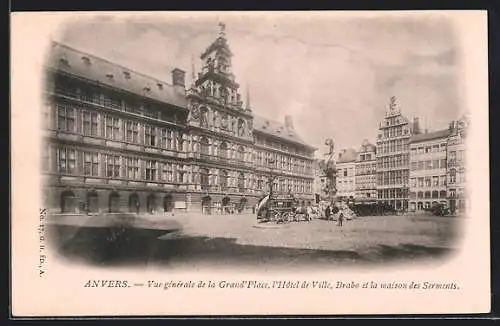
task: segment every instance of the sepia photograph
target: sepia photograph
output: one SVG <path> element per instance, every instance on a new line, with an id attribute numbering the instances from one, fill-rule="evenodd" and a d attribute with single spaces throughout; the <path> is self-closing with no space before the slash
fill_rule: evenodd
<path id="1" fill-rule="evenodd" d="M 480 39 L 486 51 L 486 34 L 472 35 L 471 30 L 485 32 L 485 14 L 438 12 L 363 13 L 249 13 L 61 14 L 56 23 L 46 16 L 45 34 L 37 40 L 36 84 L 31 95 L 39 106 L 11 110 L 37 122 L 21 138 L 31 138 L 32 152 L 21 159 L 39 189 L 19 185 L 13 196 L 36 197 L 32 217 L 13 214 L 13 232 L 38 233 L 39 277 L 63 267 L 82 271 L 133 271 L 138 279 L 142 273 L 176 273 L 210 271 L 214 275 L 247 273 L 264 276 L 292 273 L 306 277 L 318 272 L 345 274 L 311 281 L 310 287 L 342 291 L 368 287 L 398 291 L 415 289 L 452 293 L 464 288 L 458 275 L 408 282 L 383 271 L 396 272 L 418 267 L 437 270 L 459 260 L 462 254 L 483 250 L 481 272 L 489 276 L 487 80 L 471 80 L 487 69 L 487 51 L 471 59 L 464 37 Z M 92 287 L 194 288 L 197 281 L 136 281 L 81 276 L 79 290 Z M 216 289 L 297 289 L 305 284 L 295 276 L 262 280 L 249 278 L 217 280 Z M 389 278 L 361 283 L 344 275 L 366 275 L 374 270 Z M 23 229 L 20 220 L 34 219 L 38 229 Z M 471 225 L 477 226 L 473 235 L 477 248 L 470 247 Z M 472 96 L 471 84 L 484 86 Z M 474 171 L 470 157 L 480 161 Z M 30 201 L 19 199 L 16 204 L 24 206 Z"/>

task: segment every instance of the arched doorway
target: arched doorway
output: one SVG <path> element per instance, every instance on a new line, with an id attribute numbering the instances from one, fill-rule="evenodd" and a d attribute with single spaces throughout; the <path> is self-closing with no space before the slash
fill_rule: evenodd
<path id="1" fill-rule="evenodd" d="M 245 198 L 241 198 L 240 201 L 238 209 L 239 214 L 240 213 L 244 211 L 247 203 L 247 199 Z"/>
<path id="2" fill-rule="evenodd" d="M 61 194 L 60 202 L 61 208 L 61 212 L 64 213 L 75 213 L 76 211 L 76 198 L 73 192 L 71 191 L 63 191 Z"/>
<path id="3" fill-rule="evenodd" d="M 87 194 L 87 212 L 90 213 L 97 213 L 99 210 L 98 198 L 98 194 L 94 191 L 89 191 Z"/>
<path id="4" fill-rule="evenodd" d="M 227 196 L 222 199 L 222 208 L 224 213 L 229 213 L 230 209 L 229 211 L 229 205 L 231 200 L 229 200 L 231 199 Z"/>
<path id="5" fill-rule="evenodd" d="M 171 212 L 173 209 L 173 199 L 171 194 L 166 194 L 168 195 L 165 195 L 163 203 L 165 213 L 166 212 Z"/>
<path id="6" fill-rule="evenodd" d="M 148 213 L 153 214 L 154 214 L 156 207 L 156 198 L 155 194 L 150 194 L 147 198 L 147 209 Z"/>
<path id="7" fill-rule="evenodd" d="M 129 196 L 129 212 L 132 212 L 139 213 L 140 209 L 140 204 L 139 197 L 137 193 L 134 193 Z"/>
<path id="8" fill-rule="evenodd" d="M 211 198 L 210 196 L 206 196 L 202 198 L 202 203 L 201 201 L 202 209 L 202 213 L 205 214 L 211 214 Z"/>
<path id="9" fill-rule="evenodd" d="M 111 213 L 115 213 L 119 212 L 119 203 L 120 197 L 118 193 L 116 192 L 112 192 L 109 197 L 109 212 Z"/>

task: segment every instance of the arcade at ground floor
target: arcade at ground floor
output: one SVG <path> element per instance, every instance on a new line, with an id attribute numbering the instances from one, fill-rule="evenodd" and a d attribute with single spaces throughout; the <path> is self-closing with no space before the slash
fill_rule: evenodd
<path id="1" fill-rule="evenodd" d="M 198 212 L 204 214 L 229 214 L 254 213 L 256 205 L 262 195 L 253 194 L 196 192 L 182 191 L 183 192 L 140 189 L 97 188 L 55 186 L 45 188 L 43 192 L 45 205 L 50 212 L 55 214 L 86 213 L 92 214 L 113 213 L 164 214 L 188 212 Z M 305 205 L 313 200 L 307 197 L 296 198 L 299 204 Z"/>

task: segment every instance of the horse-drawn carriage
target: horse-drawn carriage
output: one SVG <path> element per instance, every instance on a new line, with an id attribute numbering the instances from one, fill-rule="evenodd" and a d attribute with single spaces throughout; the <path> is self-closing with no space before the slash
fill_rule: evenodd
<path id="1" fill-rule="evenodd" d="M 267 195 L 259 201 L 257 208 L 257 218 L 262 222 L 273 222 L 278 224 L 304 220 L 310 222 L 311 218 L 306 207 L 302 207 L 298 206 L 295 200 L 292 196 L 275 196 Z"/>

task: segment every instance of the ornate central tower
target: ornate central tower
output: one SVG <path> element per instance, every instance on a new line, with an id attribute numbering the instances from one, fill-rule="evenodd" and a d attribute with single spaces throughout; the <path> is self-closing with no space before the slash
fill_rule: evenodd
<path id="1" fill-rule="evenodd" d="M 200 57 L 202 64 L 201 72 L 198 73 L 188 94 L 190 114 L 189 121 L 190 125 L 195 125 L 200 127 L 228 133 L 240 137 L 247 138 L 252 136 L 252 119 L 251 110 L 249 106 L 244 107 L 239 90 L 240 85 L 235 81 L 235 77 L 232 71 L 232 66 L 231 59 L 233 55 L 228 44 L 225 33 L 225 24 L 219 23 L 220 29 L 218 38 L 207 47 Z"/>

